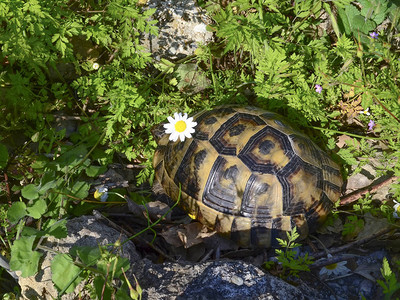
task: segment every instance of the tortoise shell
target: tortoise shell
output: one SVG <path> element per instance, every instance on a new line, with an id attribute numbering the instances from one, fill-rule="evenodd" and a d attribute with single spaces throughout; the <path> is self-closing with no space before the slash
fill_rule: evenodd
<path id="1" fill-rule="evenodd" d="M 276 238 L 285 238 L 287 233 L 295 226 L 302 237 L 313 231 L 329 212 L 333 204 L 340 196 L 342 181 L 339 166 L 306 136 L 292 128 L 280 115 L 257 108 L 245 107 L 224 106 L 207 111 L 203 111 L 193 116 L 197 124 L 192 138 L 174 142 L 169 141 L 169 135 L 163 133 L 156 138 L 158 145 L 154 157 L 155 179 L 160 182 L 168 196 L 176 201 L 180 197 L 180 206 L 188 213 L 210 228 L 230 238 L 245 247 L 268 247 L 276 245 Z"/>

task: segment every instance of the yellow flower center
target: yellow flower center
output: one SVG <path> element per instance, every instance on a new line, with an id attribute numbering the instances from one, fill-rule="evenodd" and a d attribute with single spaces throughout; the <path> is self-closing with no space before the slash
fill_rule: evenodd
<path id="1" fill-rule="evenodd" d="M 331 270 L 335 270 L 337 267 L 337 263 L 333 263 L 335 264 L 332 264 L 325 266 L 326 269 Z"/>
<path id="2" fill-rule="evenodd" d="M 186 129 L 187 126 L 185 122 L 181 120 L 175 123 L 175 129 L 176 131 L 181 133 L 182 132 Z"/>

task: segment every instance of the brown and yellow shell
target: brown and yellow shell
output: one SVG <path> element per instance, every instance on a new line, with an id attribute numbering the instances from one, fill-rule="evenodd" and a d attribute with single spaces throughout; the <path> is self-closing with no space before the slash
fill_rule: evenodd
<path id="1" fill-rule="evenodd" d="M 287 232 L 296 226 L 302 237 L 313 231 L 329 212 L 333 204 L 340 196 L 342 181 L 339 166 L 324 152 L 307 137 L 294 129 L 278 115 L 258 108 L 224 106 L 207 111 L 203 111 L 193 116 L 197 124 L 193 138 L 175 142 L 169 141 L 169 135 L 163 134 L 158 140 L 158 146 L 154 157 L 155 179 L 159 181 L 170 198 L 177 200 L 181 192 L 180 206 L 186 211 L 208 227 L 230 238 L 245 247 L 268 247 L 276 245 L 276 238 L 284 238 Z"/>

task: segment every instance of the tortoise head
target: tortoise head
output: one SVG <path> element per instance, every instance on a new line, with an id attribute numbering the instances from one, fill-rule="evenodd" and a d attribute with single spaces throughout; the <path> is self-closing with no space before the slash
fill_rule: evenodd
<path id="1" fill-rule="evenodd" d="M 164 157 L 165 150 L 169 140 L 169 135 L 165 133 L 165 128 L 162 126 L 166 123 L 162 123 L 152 127 L 151 130 L 153 136 L 158 146 L 155 150 L 154 156 L 153 159 L 153 167 L 155 168 L 163 161 Z"/>
<path id="2" fill-rule="evenodd" d="M 156 125 L 155 125 L 151 128 L 151 132 L 158 146 L 163 146 L 167 145 L 168 141 L 168 134 L 165 133 L 165 129 L 163 125 L 167 123 L 161 123 Z"/>

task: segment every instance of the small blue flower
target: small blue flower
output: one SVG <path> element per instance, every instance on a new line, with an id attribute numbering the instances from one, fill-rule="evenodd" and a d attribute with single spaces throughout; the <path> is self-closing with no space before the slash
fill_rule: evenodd
<path id="1" fill-rule="evenodd" d="M 372 120 L 370 120 L 368 124 L 368 130 L 371 130 L 369 131 L 373 130 L 373 129 L 375 126 L 376 125 L 374 121 Z"/>
<path id="2" fill-rule="evenodd" d="M 321 93 L 322 91 L 322 86 L 318 84 L 316 84 L 315 87 L 315 89 L 317 93 Z"/>
<path id="3" fill-rule="evenodd" d="M 372 32 L 369 34 L 372 39 L 378 39 L 379 34 L 375 32 Z"/>

